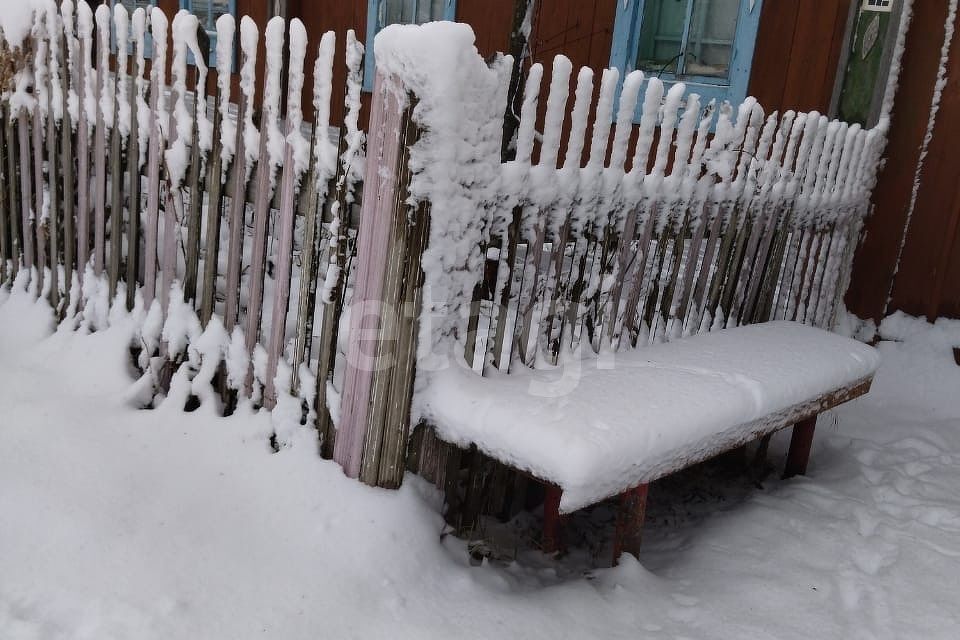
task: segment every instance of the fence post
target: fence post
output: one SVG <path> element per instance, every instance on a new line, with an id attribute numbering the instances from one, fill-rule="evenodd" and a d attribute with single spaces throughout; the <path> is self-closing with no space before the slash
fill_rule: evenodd
<path id="1" fill-rule="evenodd" d="M 355 291 L 353 295 L 346 372 L 342 398 L 342 414 L 333 455 L 349 477 L 356 477 L 373 486 L 398 487 L 402 479 L 410 419 L 422 277 L 420 262 L 427 235 L 430 214 L 424 204 L 412 211 L 406 202 L 410 180 L 409 149 L 419 133 L 412 119 L 412 99 L 403 100 L 403 95 L 394 88 L 389 78 L 376 74 L 370 121 L 367 159 L 358 242 Z"/>

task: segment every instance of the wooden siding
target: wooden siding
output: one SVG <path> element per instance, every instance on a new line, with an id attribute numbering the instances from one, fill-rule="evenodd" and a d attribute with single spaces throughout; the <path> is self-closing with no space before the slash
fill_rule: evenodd
<path id="1" fill-rule="evenodd" d="M 748 93 L 756 97 L 767 110 L 817 110 L 825 113 L 830 105 L 836 74 L 842 50 L 847 18 L 852 0 L 767 0 L 763 5 L 761 20 Z"/>
<path id="2" fill-rule="evenodd" d="M 902 65 L 905 70 L 894 105 L 885 166 L 874 194 L 875 209 L 865 228 L 865 237 L 856 257 L 851 288 L 847 296 L 848 307 L 859 316 L 878 319 L 895 310 L 934 318 L 940 316 L 960 316 L 960 264 L 955 250 L 958 246 L 957 229 L 960 212 L 959 192 L 960 168 L 953 159 L 955 141 L 960 135 L 960 94 L 955 73 L 960 53 L 954 41 L 948 67 L 948 79 L 929 150 L 920 175 L 921 183 L 898 273 L 895 269 L 913 192 L 913 185 L 930 111 L 930 105 L 940 59 L 947 15 L 947 1 L 914 2 L 914 13 Z"/>

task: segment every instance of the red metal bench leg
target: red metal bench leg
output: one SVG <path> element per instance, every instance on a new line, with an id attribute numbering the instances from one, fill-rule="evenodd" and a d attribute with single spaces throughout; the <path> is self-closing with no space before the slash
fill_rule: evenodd
<path id="1" fill-rule="evenodd" d="M 613 565 L 617 564 L 621 554 L 625 552 L 639 558 L 642 528 L 645 520 L 646 504 L 648 493 L 648 484 L 644 484 L 621 494 L 616 523 L 613 554 Z"/>
<path id="2" fill-rule="evenodd" d="M 546 490 L 543 508 L 544 515 L 543 520 L 542 550 L 546 553 L 553 553 L 562 550 L 563 546 L 561 538 L 562 520 L 559 510 L 559 506 L 562 492 L 559 486 L 547 484 L 545 488 Z"/>
<path id="3" fill-rule="evenodd" d="M 812 445 L 817 418 L 815 416 L 796 424 L 793 428 L 792 436 L 783 478 L 788 478 L 798 475 L 805 475 Z"/>

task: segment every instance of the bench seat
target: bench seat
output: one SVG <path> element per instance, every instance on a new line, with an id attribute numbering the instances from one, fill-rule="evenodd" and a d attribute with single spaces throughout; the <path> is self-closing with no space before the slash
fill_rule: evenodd
<path id="1" fill-rule="evenodd" d="M 571 512 L 649 482 L 811 417 L 867 392 L 880 360 L 876 350 L 854 340 L 794 322 L 771 322 L 718 331 L 615 354 L 569 359 L 556 368 L 533 370 L 517 367 L 513 372 L 482 377 L 458 367 L 431 373 L 418 395 L 421 411 L 442 440 L 464 447 L 474 445 L 485 454 L 561 489 L 559 512 Z"/>

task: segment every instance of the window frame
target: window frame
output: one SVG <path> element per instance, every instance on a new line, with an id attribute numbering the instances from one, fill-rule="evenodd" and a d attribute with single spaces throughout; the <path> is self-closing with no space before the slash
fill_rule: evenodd
<path id="1" fill-rule="evenodd" d="M 208 29 L 201 19 L 201 24 L 208 35 L 209 41 L 209 49 L 207 63 L 208 69 L 216 69 L 216 61 L 217 41 L 218 37 L 215 21 L 212 29 Z M 179 6 L 181 10 L 187 10 L 192 14 L 200 18 L 193 10 L 194 0 L 179 0 Z M 237 0 L 227 0 L 229 13 L 236 19 L 237 17 Z M 188 52 L 188 64 L 194 64 L 193 52 Z M 236 53 L 234 59 L 231 63 L 231 68 L 236 67 Z"/>
<path id="2" fill-rule="evenodd" d="M 688 92 L 699 94 L 704 103 L 714 99 L 719 104 L 726 100 L 735 105 L 742 102 L 746 97 L 758 32 L 763 0 L 739 0 L 739 12 L 727 78 L 688 75 L 678 78 L 674 73 L 662 72 L 658 76 L 668 88 L 681 81 L 686 85 Z M 622 71 L 621 81 L 627 74 L 636 69 L 636 65 L 645 4 L 648 0 L 618 0 L 609 65 Z M 639 119 L 642 101 L 637 106 L 636 119 Z"/>
<path id="3" fill-rule="evenodd" d="M 150 29 L 149 12 L 158 5 L 159 0 L 147 0 L 147 6 L 143 7 L 147 12 L 147 17 L 144 41 L 144 59 L 147 60 L 151 59 L 153 54 L 153 44 L 152 35 Z M 118 51 L 117 35 L 113 17 L 114 7 L 118 4 L 126 6 L 123 0 L 110 0 L 111 18 L 110 22 L 111 30 L 111 51 L 115 53 Z M 133 27 L 132 20 L 128 27 L 127 55 L 132 57 L 136 55 L 135 46 L 132 36 L 132 31 Z M 132 19 L 133 11 L 127 6 L 128 17 Z"/>
<path id="4" fill-rule="evenodd" d="M 384 0 L 368 0 L 366 33 L 363 78 L 363 91 L 372 92 L 375 73 L 374 40 L 378 32 L 387 25 L 380 25 L 380 6 Z M 457 0 L 444 0 L 444 9 L 441 21 L 455 21 L 456 15 Z"/>

